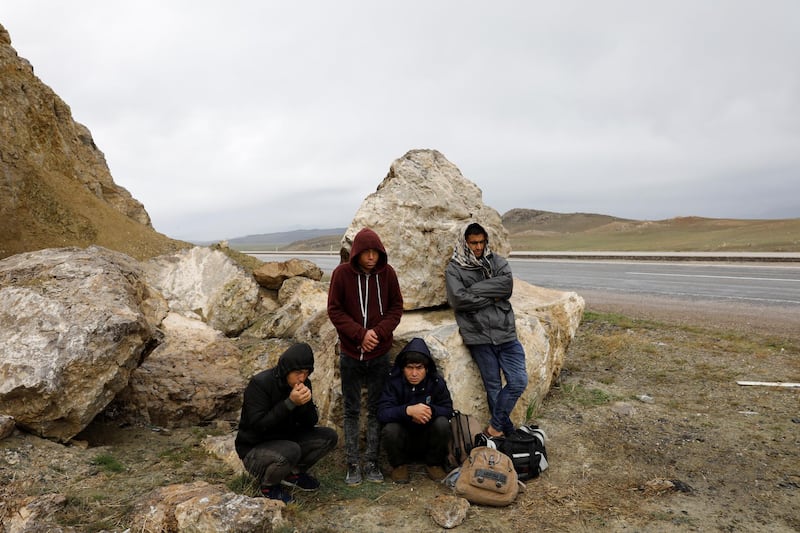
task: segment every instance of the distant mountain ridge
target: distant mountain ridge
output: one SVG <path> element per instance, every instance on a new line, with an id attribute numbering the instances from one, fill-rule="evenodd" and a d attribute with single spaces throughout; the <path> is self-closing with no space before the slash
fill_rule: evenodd
<path id="1" fill-rule="evenodd" d="M 237 237 L 228 240 L 229 246 L 238 249 L 244 249 L 248 246 L 253 246 L 258 248 L 269 247 L 277 247 L 281 248 L 294 243 L 301 243 L 305 241 L 312 241 L 324 236 L 327 238 L 335 236 L 338 241 L 347 229 L 343 227 L 341 228 L 315 229 L 303 229 L 281 232 L 248 235 L 243 237 Z"/>
<path id="2" fill-rule="evenodd" d="M 502 215 L 503 225 L 508 231 L 513 251 L 701 251 L 800 252 L 800 218 L 755 220 L 745 219 L 721 219 L 698 217 L 680 217 L 657 221 L 628 219 L 593 213 L 560 213 L 531 209 L 516 208 Z M 229 246 L 239 250 L 332 251 L 337 251 L 346 228 L 332 228 L 252 235 L 229 240 Z"/>

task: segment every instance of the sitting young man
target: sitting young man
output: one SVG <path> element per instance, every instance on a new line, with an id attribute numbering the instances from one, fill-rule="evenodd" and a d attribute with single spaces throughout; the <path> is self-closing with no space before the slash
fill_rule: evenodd
<path id="1" fill-rule="evenodd" d="M 453 412 L 452 399 L 444 378 L 437 371 L 435 363 L 425 342 L 419 338 L 413 338 L 396 357 L 377 407 L 378 420 L 384 425 L 382 432 L 382 444 L 392 467 L 391 478 L 395 483 L 409 483 L 408 464 L 415 460 L 424 461 L 429 479 L 440 481 L 447 475 L 443 467 L 446 463 L 451 433 L 449 420 Z"/>
<path id="2" fill-rule="evenodd" d="M 314 362 L 312 349 L 308 344 L 300 343 L 292 346 L 281 355 L 276 366 L 253 376 L 245 390 L 235 448 L 247 471 L 259 481 L 263 496 L 289 503 L 293 501 L 292 495 L 284 487 L 308 491 L 316 490 L 320 483 L 306 471 L 334 448 L 339 437 L 334 429 L 318 426 L 318 412 L 312 398 L 312 386 L 308 376 L 313 372 Z"/>

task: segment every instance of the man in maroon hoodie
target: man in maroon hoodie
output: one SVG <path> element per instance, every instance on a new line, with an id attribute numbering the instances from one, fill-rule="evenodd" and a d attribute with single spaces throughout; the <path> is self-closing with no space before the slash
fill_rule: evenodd
<path id="1" fill-rule="evenodd" d="M 380 238 L 372 229 L 364 228 L 354 237 L 349 261 L 336 267 L 331 276 L 327 307 L 328 315 L 339 336 L 340 373 L 344 408 L 344 430 L 347 471 L 345 482 L 350 485 L 359 485 L 362 480 L 359 451 L 361 399 L 362 387 L 367 386 L 367 415 L 365 460 L 363 477 L 372 482 L 383 482 L 383 475 L 379 467 L 380 425 L 377 418 L 377 404 L 390 368 L 389 351 L 392 345 L 393 333 L 402 318 L 403 301 L 396 273 L 388 263 L 388 257 Z"/>

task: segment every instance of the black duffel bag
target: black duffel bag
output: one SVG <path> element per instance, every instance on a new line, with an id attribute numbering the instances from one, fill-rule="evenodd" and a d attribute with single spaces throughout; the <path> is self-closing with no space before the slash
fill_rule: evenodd
<path id="1" fill-rule="evenodd" d="M 502 437 L 490 437 L 483 433 L 476 436 L 475 445 L 496 448 L 511 458 L 519 479 L 523 481 L 538 477 L 542 471 L 548 468 L 547 454 L 545 445 L 546 437 L 544 431 L 535 425 L 522 425 L 509 435 Z"/>

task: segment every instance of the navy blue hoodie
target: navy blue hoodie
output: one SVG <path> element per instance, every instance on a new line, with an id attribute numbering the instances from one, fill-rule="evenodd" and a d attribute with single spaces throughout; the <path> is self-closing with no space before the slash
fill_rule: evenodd
<path id="1" fill-rule="evenodd" d="M 431 420 L 440 415 L 451 419 L 453 411 L 453 402 L 444 377 L 439 374 L 434 360 L 424 340 L 420 338 L 414 338 L 403 348 L 396 358 L 377 406 L 377 412 L 378 420 L 383 424 L 394 422 L 402 423 L 412 430 L 424 430 L 426 425 L 414 423 L 411 417 L 406 414 L 406 407 L 420 403 L 428 404 L 431 408 L 433 415 Z M 407 381 L 403 372 L 409 352 L 415 352 L 424 356 L 427 361 L 426 366 L 427 370 L 426 377 L 418 385 L 414 386 Z"/>

